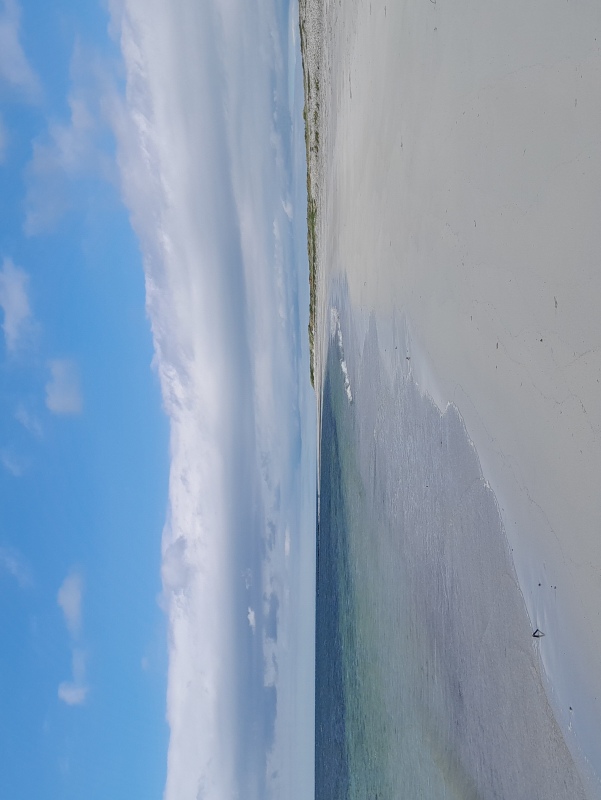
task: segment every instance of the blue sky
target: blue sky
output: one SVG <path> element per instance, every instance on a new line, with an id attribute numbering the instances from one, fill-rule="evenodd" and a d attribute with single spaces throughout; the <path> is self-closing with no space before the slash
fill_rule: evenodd
<path id="1" fill-rule="evenodd" d="M 198 3 L 194 0 L 96 3 L 0 0 L 0 404 L 0 596 L 4 612 L 0 626 L 0 751 L 7 755 L 0 773 L 0 797 L 140 797 L 193 798 L 304 796 L 312 794 L 315 407 L 308 382 L 307 289 L 302 103 L 296 6 L 269 2 Z"/>

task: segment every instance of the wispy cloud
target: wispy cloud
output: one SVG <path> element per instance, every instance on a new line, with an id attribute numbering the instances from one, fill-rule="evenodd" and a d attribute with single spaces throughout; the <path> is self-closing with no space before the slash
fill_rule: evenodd
<path id="1" fill-rule="evenodd" d="M 67 359 L 53 359 L 48 362 L 51 378 L 46 384 L 46 406 L 53 413 L 59 415 L 75 415 L 81 413 L 83 405 L 77 366 L 73 360 Z"/>
<path id="2" fill-rule="evenodd" d="M 69 113 L 66 119 L 53 118 L 49 120 L 46 131 L 33 142 L 33 154 L 25 173 L 26 190 L 24 231 L 28 235 L 37 235 L 51 231 L 65 212 L 72 206 L 77 182 L 90 177 L 114 181 L 114 160 L 104 141 L 109 130 L 104 106 L 111 94 L 109 70 L 94 52 L 87 52 L 80 43 L 76 43 L 71 64 L 72 85 L 68 98 Z"/>
<path id="3" fill-rule="evenodd" d="M 36 437 L 42 437 L 42 427 L 38 418 L 31 412 L 27 409 L 23 403 L 20 403 L 15 410 L 15 419 L 30 433 Z"/>
<path id="4" fill-rule="evenodd" d="M 25 271 L 15 265 L 10 258 L 5 258 L 0 273 L 0 308 L 2 308 L 4 318 L 2 326 L 8 352 L 15 352 L 27 338 L 32 329 L 32 314 L 29 301 L 28 292 L 29 277 Z"/>
<path id="5" fill-rule="evenodd" d="M 72 676 L 70 680 L 61 682 L 58 688 L 58 696 L 60 700 L 71 706 L 82 705 L 86 700 L 89 690 L 86 679 L 86 654 L 79 644 L 82 630 L 82 613 L 83 579 L 80 573 L 76 570 L 72 570 L 64 580 L 57 594 L 57 602 L 63 613 L 65 623 L 70 634 L 72 654 Z"/>
<path id="6" fill-rule="evenodd" d="M 21 554 L 15 548 L 0 545 L 0 571 L 9 575 L 16 580 L 21 588 L 25 588 L 31 585 L 32 581 L 30 571 Z"/>
<path id="7" fill-rule="evenodd" d="M 20 42 L 20 8 L 15 0 L 0 0 L 0 78 L 9 85 L 19 91 L 22 97 L 30 102 L 38 102 L 41 92 L 39 79 L 28 61 Z"/>
<path id="8" fill-rule="evenodd" d="M 0 117 L 0 166 L 5 162 L 6 156 L 8 137 L 5 125 L 3 121 L 2 117 Z"/>
<path id="9" fill-rule="evenodd" d="M 27 467 L 26 461 L 9 448 L 5 447 L 0 449 L 0 461 L 5 470 L 9 472 L 14 477 L 21 477 L 24 473 Z"/>
<path id="10" fill-rule="evenodd" d="M 69 681 L 65 681 L 60 684 L 58 690 L 59 699 L 71 706 L 75 706 L 84 704 L 89 692 L 89 688 L 86 684 L 86 660 L 85 653 L 81 650 L 76 648 L 73 652 L 72 659 L 73 680 Z"/>
<path id="11" fill-rule="evenodd" d="M 63 613 L 66 624 L 70 634 L 73 638 L 77 638 L 81 632 L 82 610 L 82 601 L 83 581 L 81 575 L 77 572 L 71 572 L 65 579 L 59 589 L 57 596 L 57 602 Z"/>

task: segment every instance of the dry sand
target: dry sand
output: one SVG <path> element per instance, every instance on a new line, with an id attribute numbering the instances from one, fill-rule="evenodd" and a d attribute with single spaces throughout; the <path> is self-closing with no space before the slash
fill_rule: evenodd
<path id="1" fill-rule="evenodd" d="M 345 274 L 354 305 L 385 317 L 405 316 L 410 327 L 416 378 L 442 408 L 454 402 L 462 416 L 500 506 L 531 624 L 547 633 L 539 645 L 550 697 L 573 753 L 586 757 L 597 776 L 601 776 L 601 236 L 601 4 L 596 0 L 512 0 L 484 5 L 476 0 L 361 0 L 357 2 L 326 2 L 320 105 L 320 161 L 325 170 L 321 176 L 319 276 L 323 341 L 327 340 L 327 293 L 331 278 Z"/>

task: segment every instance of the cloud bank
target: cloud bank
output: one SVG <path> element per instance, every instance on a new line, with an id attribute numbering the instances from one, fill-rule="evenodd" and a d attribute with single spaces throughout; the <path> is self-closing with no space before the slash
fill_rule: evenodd
<path id="1" fill-rule="evenodd" d="M 111 3 L 113 29 L 118 33 L 126 70 L 126 100 L 113 109 L 124 198 L 143 251 L 148 311 L 154 340 L 155 362 L 171 427 L 169 508 L 163 536 L 163 600 L 169 623 L 169 661 L 167 715 L 171 730 L 165 799 L 176 800 L 271 796 L 273 792 L 267 772 L 277 745 L 277 730 L 295 730 L 296 718 L 281 711 L 292 706 L 279 680 L 278 659 L 297 656 L 291 627 L 285 624 L 291 589 L 284 554 L 287 528 L 289 554 L 300 536 L 301 370 L 308 386 L 308 367 L 300 358 L 297 272 L 293 258 L 290 185 L 290 135 L 283 51 L 287 37 L 286 20 L 272 0 L 200 3 L 195 0 L 127 0 Z M 300 781 L 288 797 L 312 794 L 308 769 L 304 769 L 306 786 Z M 263 630 L 273 594 L 279 595 L 269 632 Z M 287 637 L 274 632 L 278 624 L 290 631 Z M 304 765 L 304 754 L 293 757 Z"/>

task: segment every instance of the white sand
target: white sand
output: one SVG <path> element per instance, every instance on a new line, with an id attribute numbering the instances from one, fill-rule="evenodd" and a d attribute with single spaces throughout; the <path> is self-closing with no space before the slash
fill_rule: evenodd
<path id="1" fill-rule="evenodd" d="M 511 0 L 486 5 L 476 0 L 402 0 L 347 2 L 326 3 L 325 62 L 321 106 L 324 173 L 320 263 L 332 272 L 320 277 L 321 289 L 340 271 L 347 275 L 352 302 L 382 315 L 407 314 L 415 345 L 414 360 L 438 404 L 456 403 L 499 503 L 531 622 L 547 634 L 538 644 L 550 685 L 550 698 L 573 751 L 587 757 L 598 777 L 601 773 L 601 308 L 601 5 L 599 0 Z M 329 324 L 321 295 L 322 325 Z"/>

